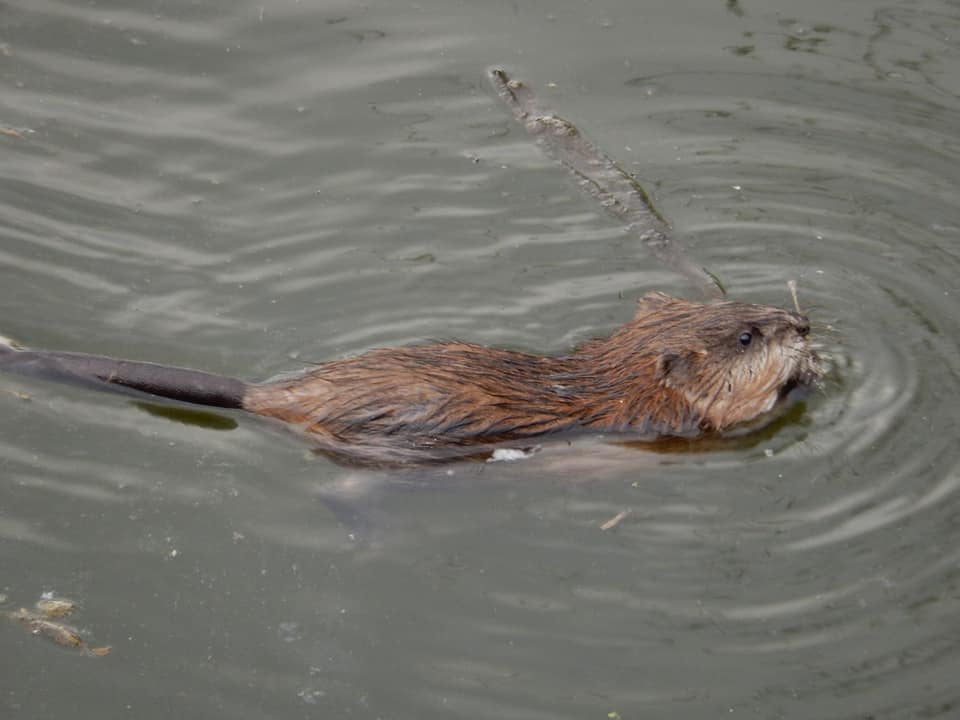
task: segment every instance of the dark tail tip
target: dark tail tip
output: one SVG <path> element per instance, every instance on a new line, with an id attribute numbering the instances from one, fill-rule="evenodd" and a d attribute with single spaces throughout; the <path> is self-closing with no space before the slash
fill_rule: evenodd
<path id="1" fill-rule="evenodd" d="M 243 381 L 191 369 L 78 353 L 27 350 L 20 348 L 5 338 L 0 338 L 0 368 L 25 375 L 104 389 L 127 389 L 180 401 L 216 407 L 242 409 L 247 385 Z"/>

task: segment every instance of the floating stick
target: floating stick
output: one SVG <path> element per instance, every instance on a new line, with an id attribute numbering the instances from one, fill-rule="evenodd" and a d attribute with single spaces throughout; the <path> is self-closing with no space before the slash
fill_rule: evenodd
<path id="1" fill-rule="evenodd" d="M 669 223 L 653 204 L 651 198 L 636 179 L 596 146 L 585 138 L 571 122 L 560 116 L 542 109 L 532 89 L 522 81 L 511 79 L 503 68 L 493 67 L 488 72 L 491 82 L 500 97 L 548 156 L 556 160 L 576 178 L 581 189 L 596 200 L 609 212 L 626 224 L 654 254 L 665 265 L 687 278 L 701 295 L 708 298 L 722 297 L 723 289 L 713 276 L 692 260 L 678 240 L 672 236 Z"/>

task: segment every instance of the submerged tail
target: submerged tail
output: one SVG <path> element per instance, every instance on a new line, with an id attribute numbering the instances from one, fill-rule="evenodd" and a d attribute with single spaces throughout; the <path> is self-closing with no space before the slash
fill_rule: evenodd
<path id="1" fill-rule="evenodd" d="M 189 369 L 136 361 L 120 360 L 104 356 L 64 352 L 38 351 L 19 349 L 5 338 L 0 338 L 0 370 L 101 389 L 122 390 L 126 389 L 190 403 L 227 408 L 242 408 L 247 384 L 240 380 Z"/>

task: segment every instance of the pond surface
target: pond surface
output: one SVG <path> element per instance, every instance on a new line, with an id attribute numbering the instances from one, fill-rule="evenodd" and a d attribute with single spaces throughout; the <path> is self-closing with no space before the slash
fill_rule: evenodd
<path id="1" fill-rule="evenodd" d="M 555 353 L 624 322 L 645 291 L 690 292 L 683 279 L 660 265 L 538 150 L 485 83 L 484 68 L 501 62 L 643 181 L 692 253 L 737 299 L 789 306 L 788 280 L 795 279 L 829 371 L 819 392 L 780 423 L 734 443 L 659 453 L 587 442 L 513 463 L 463 463 L 428 472 L 361 472 L 335 465 L 280 428 L 236 413 L 198 424 L 126 398 L 0 375 L 0 587 L 6 613 L 55 592 L 81 604 L 69 623 L 110 655 L 95 658 L 35 638 L 15 622 L 0 622 L 0 714 L 6 718 L 716 718 L 952 718 L 960 715 L 960 450 L 958 446 L 960 245 L 960 10 L 952 2 L 726 2 L 650 5 L 622 0 L 540 2 L 82 1 L 0 2 L 0 331 L 26 345 L 134 357 L 258 380 L 378 346 L 449 337 Z"/>

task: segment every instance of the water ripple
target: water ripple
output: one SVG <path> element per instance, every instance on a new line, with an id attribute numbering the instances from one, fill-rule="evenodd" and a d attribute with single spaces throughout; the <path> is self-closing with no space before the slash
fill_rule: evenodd
<path id="1" fill-rule="evenodd" d="M 209 716 L 291 716 L 309 704 L 331 716 L 598 717 L 711 717 L 744 711 L 761 717 L 948 716 L 956 702 L 960 465 L 957 438 L 960 148 L 950 11 L 887 7 L 857 31 L 774 18 L 756 42 L 820 36 L 833 55 L 782 51 L 783 71 L 741 72 L 751 57 L 708 71 L 624 79 L 623 61 L 638 55 L 635 33 L 623 44 L 580 5 L 534 27 L 520 5 L 510 18 L 531 44 L 537 32 L 606 38 L 576 72 L 545 50 L 508 56 L 597 142 L 643 179 L 695 256 L 740 300 L 790 306 L 787 280 L 795 280 L 827 373 L 817 392 L 766 429 L 722 442 L 651 450 L 590 439 L 545 449 L 525 461 L 362 477 L 313 455 L 289 434 L 236 412 L 217 430 L 169 421 L 112 396 L 0 377 L 3 591 L 23 603 L 39 587 L 84 589 L 92 619 L 136 670 L 108 677 L 130 707 L 210 696 Z M 447 8 L 359 5 L 347 2 L 84 4 L 41 0 L 4 7 L 0 141 L 0 257 L 6 332 L 30 344 L 142 357 L 256 378 L 380 345 L 453 337 L 557 353 L 623 322 L 646 290 L 686 292 L 681 279 L 658 267 L 543 156 L 482 85 L 482 64 L 519 47 L 521 35 L 504 32 L 504 9 L 473 4 L 469 24 Z M 23 640 L 23 659 L 7 667 L 23 713 L 37 697 L 69 711 L 103 681 L 93 662 L 46 683 L 57 661 Z M 355 542 L 348 510 L 379 531 L 375 542 Z M 469 33 L 486 11 L 496 17 L 482 43 Z M 737 24 L 764 24 L 764 10 L 746 7 Z M 687 67 L 697 59 L 685 48 L 663 66 Z M 343 486 L 374 488 L 336 499 L 330 493 Z"/>

